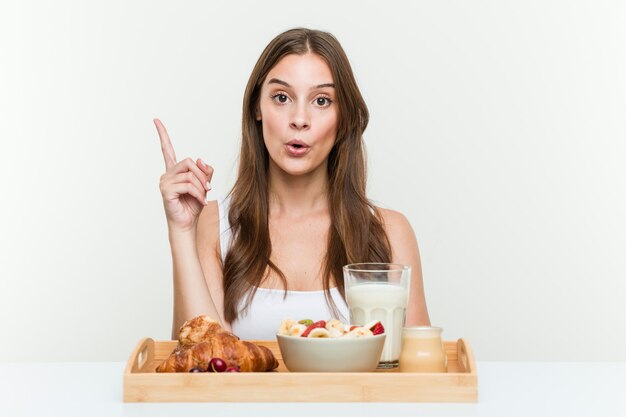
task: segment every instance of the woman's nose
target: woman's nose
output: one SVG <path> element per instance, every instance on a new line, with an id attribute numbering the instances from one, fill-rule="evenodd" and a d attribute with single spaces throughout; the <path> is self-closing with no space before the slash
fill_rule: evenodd
<path id="1" fill-rule="evenodd" d="M 306 129 L 310 127 L 310 120 L 309 115 L 306 109 L 301 105 L 297 105 L 299 106 L 295 106 L 294 110 L 291 115 L 290 126 L 291 128 L 299 130 Z"/>

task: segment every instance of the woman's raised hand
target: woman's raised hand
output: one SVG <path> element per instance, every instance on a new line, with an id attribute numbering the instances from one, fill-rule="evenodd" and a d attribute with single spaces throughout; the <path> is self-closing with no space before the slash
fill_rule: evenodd
<path id="1" fill-rule="evenodd" d="M 201 210 L 207 203 L 205 199 L 206 194 L 211 188 L 210 183 L 213 173 L 213 167 L 206 165 L 200 158 L 195 161 L 190 158 L 177 162 L 175 153 L 166 129 L 159 119 L 153 119 L 159 135 L 163 156 L 165 161 L 166 171 L 160 178 L 160 190 L 162 195 L 169 231 L 184 232 L 192 230 L 196 225 Z"/>

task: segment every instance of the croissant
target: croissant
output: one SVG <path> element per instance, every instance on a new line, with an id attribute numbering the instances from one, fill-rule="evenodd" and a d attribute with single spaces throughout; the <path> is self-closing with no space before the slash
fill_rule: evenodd
<path id="1" fill-rule="evenodd" d="M 192 368 L 197 367 L 203 370 L 207 370 L 208 362 L 215 357 L 223 359 L 228 367 L 237 367 L 244 372 L 260 372 L 273 370 L 278 367 L 278 363 L 272 352 L 268 348 L 245 341 L 241 341 L 238 337 L 222 328 L 218 322 L 212 320 L 205 316 L 198 316 L 186 322 L 180 329 L 177 347 L 164 362 L 157 367 L 156 372 L 187 372 Z"/>

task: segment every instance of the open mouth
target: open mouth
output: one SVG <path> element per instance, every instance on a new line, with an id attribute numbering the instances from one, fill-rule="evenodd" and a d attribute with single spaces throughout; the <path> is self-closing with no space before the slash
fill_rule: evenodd
<path id="1" fill-rule="evenodd" d="M 297 140 L 292 140 L 286 144 L 286 148 L 289 154 L 293 156 L 301 156 L 305 154 L 310 148 L 307 144 L 301 141 Z"/>

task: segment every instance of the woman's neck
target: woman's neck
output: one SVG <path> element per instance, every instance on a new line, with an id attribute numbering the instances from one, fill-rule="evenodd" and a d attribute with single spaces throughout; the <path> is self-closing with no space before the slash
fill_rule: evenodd
<path id="1" fill-rule="evenodd" d="M 307 175 L 297 176 L 287 175 L 282 171 L 270 169 L 269 188 L 269 205 L 270 215 L 297 217 L 302 216 L 307 216 L 313 212 L 326 211 L 328 208 L 328 203 L 327 174 L 325 169 L 321 170 L 319 169 Z"/>

